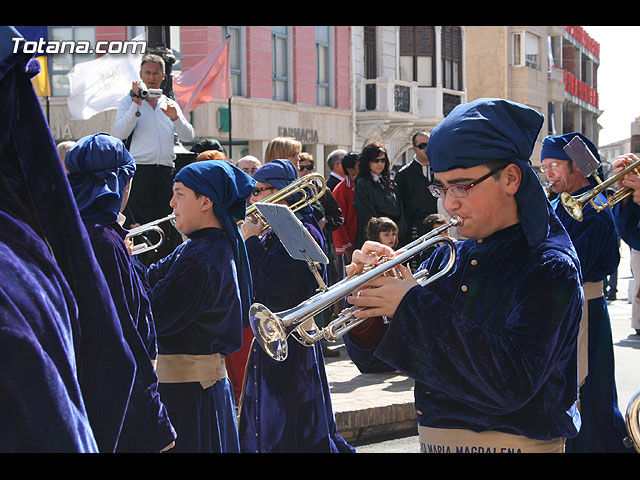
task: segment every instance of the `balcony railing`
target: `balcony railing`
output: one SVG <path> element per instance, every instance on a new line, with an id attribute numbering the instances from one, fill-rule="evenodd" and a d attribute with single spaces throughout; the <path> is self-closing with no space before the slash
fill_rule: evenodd
<path id="1" fill-rule="evenodd" d="M 417 85 L 415 83 L 397 80 L 391 78 L 379 77 L 375 79 L 364 80 L 364 102 L 365 110 L 369 111 L 374 110 L 392 112 L 415 113 L 416 102 L 415 98 Z"/>
<path id="2" fill-rule="evenodd" d="M 445 89 L 440 86 L 436 87 L 419 87 L 416 82 L 403 81 L 387 77 L 379 77 L 375 79 L 362 79 L 358 85 L 358 93 L 357 110 L 362 111 L 384 113 L 405 113 L 422 117 L 444 117 L 457 105 L 461 103 L 465 97 L 465 92 Z"/>
<path id="3" fill-rule="evenodd" d="M 574 38 L 596 57 L 599 58 L 600 56 L 600 44 L 589 36 L 589 34 L 580 26 L 566 26 L 565 28 L 568 33 Z"/>
<path id="4" fill-rule="evenodd" d="M 565 91 L 594 106 L 598 109 L 599 99 L 598 91 L 591 86 L 575 77 L 571 72 L 565 70 L 563 75 Z"/>

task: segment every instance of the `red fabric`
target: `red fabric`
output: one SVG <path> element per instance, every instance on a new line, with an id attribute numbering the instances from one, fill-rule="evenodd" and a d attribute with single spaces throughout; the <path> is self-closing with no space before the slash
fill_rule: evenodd
<path id="1" fill-rule="evenodd" d="M 365 349 L 375 348 L 378 344 L 382 335 L 384 324 L 382 317 L 374 317 L 368 321 L 364 322 L 351 330 L 349 333 L 351 341 L 360 348 Z"/>
<path id="2" fill-rule="evenodd" d="M 237 406 L 241 395 L 244 378 L 246 363 L 250 352 L 251 346 L 254 336 L 253 332 L 251 328 L 243 328 L 243 334 L 242 345 L 240 349 L 232 354 L 226 357 L 226 366 L 228 375 L 233 387 L 235 400 Z"/>
<path id="3" fill-rule="evenodd" d="M 232 97 L 229 55 L 229 38 L 223 45 L 190 69 L 173 79 L 173 89 L 177 102 L 185 115 L 200 105 L 210 102 L 215 99 L 228 99 Z"/>
<path id="4" fill-rule="evenodd" d="M 347 179 L 344 179 L 331 191 L 343 213 L 344 221 L 343 225 L 332 232 L 333 239 L 337 254 L 343 254 L 347 251 L 353 248 L 357 230 L 357 218 L 355 210 L 353 206 L 355 182 L 351 182 Z"/>

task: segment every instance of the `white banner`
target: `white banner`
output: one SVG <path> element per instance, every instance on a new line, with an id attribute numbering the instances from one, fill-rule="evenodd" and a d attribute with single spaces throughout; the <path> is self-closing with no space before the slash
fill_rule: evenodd
<path id="1" fill-rule="evenodd" d="M 68 74 L 70 89 L 70 94 L 67 100 L 71 120 L 85 120 L 103 111 L 117 108 L 119 100 L 129 92 L 133 81 L 139 80 L 140 64 L 143 54 L 121 53 L 123 54 L 106 54 L 94 60 L 75 65 Z"/>

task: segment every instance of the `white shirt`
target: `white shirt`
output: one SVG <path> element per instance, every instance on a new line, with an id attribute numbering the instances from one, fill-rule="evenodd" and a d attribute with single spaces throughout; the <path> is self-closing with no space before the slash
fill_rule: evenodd
<path id="1" fill-rule="evenodd" d="M 177 104 L 178 119 L 174 122 L 159 107 L 167 105 L 167 99 L 164 95 L 159 98 L 155 110 L 145 99 L 139 107 L 128 94 L 127 96 L 121 99 L 118 105 L 117 113 L 113 128 L 113 135 L 124 140 L 133 132 L 131 143 L 129 150 L 138 165 L 154 165 L 158 164 L 173 167 L 175 158 L 174 147 L 174 131 L 182 141 L 191 141 L 195 137 L 193 126 L 188 122 Z M 140 116 L 135 115 L 139 110 Z"/>
<path id="2" fill-rule="evenodd" d="M 414 154 L 413 161 L 414 161 L 421 167 L 423 175 L 431 182 L 433 181 L 433 174 L 431 170 L 430 164 L 426 165 L 422 164 L 416 157 Z"/>

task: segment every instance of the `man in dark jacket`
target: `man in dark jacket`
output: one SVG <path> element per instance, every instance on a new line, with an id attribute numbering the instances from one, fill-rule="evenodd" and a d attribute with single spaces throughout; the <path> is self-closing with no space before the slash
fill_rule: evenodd
<path id="1" fill-rule="evenodd" d="M 395 176 L 395 181 L 397 185 L 400 199 L 408 226 L 407 234 L 404 238 L 400 238 L 400 245 L 404 245 L 426 233 L 423 221 L 426 216 L 437 212 L 437 199 L 431 195 L 427 187 L 434 180 L 425 150 L 429 140 L 429 134 L 424 131 L 419 131 L 412 136 L 412 142 L 414 154 L 413 160 L 402 168 Z"/>

